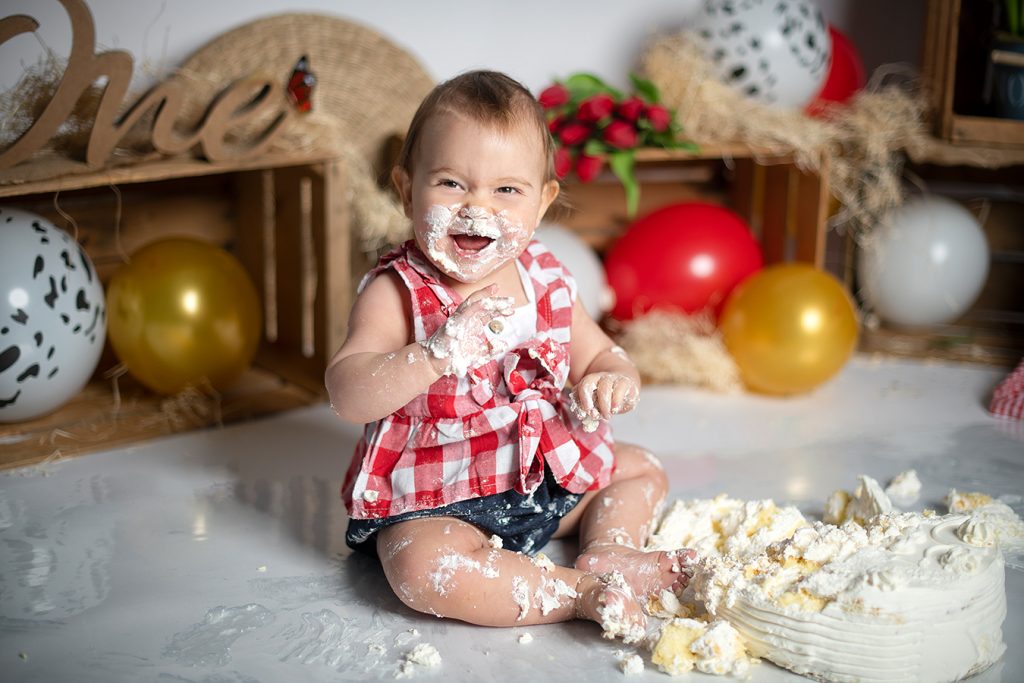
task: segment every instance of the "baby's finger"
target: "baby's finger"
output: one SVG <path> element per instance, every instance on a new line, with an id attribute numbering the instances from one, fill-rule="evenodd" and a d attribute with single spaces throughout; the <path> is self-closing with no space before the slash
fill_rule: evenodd
<path id="1" fill-rule="evenodd" d="M 613 395 L 618 376 L 607 374 L 601 377 L 595 390 L 596 406 L 602 417 L 607 419 L 612 415 Z"/>
<path id="2" fill-rule="evenodd" d="M 575 388 L 578 405 L 585 413 L 591 413 L 595 410 L 594 399 L 594 394 L 598 378 L 594 375 L 586 375 Z"/>
<path id="3" fill-rule="evenodd" d="M 611 406 L 612 414 L 620 414 L 632 410 L 635 406 L 638 396 L 636 385 L 630 378 L 624 376 L 620 376 L 616 382 L 612 397 Z"/>
<path id="4" fill-rule="evenodd" d="M 492 284 L 477 290 L 466 296 L 463 302 L 463 305 L 472 303 L 493 295 L 497 293 L 498 289 L 498 284 Z"/>

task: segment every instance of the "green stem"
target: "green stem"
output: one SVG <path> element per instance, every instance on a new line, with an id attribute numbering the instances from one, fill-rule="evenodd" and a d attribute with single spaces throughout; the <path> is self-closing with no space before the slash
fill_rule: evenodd
<path id="1" fill-rule="evenodd" d="M 639 194 L 639 187 L 634 174 L 634 150 L 624 150 L 609 154 L 608 158 L 610 167 L 613 172 L 620 180 L 625 190 L 628 217 L 634 217 L 638 208 Z"/>

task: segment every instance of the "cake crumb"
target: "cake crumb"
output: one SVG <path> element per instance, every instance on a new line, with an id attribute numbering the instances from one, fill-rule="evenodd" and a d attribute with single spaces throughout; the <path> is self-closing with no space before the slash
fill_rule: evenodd
<path id="1" fill-rule="evenodd" d="M 495 549 L 499 549 L 503 548 L 503 541 L 501 537 L 494 533 L 490 538 L 488 542 L 490 547 Z"/>
<path id="2" fill-rule="evenodd" d="M 426 643 L 420 643 L 407 653 L 400 665 L 399 670 L 396 674 L 396 678 L 408 677 L 414 674 L 417 668 L 435 668 L 440 666 L 442 662 L 441 657 L 438 651 L 433 645 Z"/>
<path id="3" fill-rule="evenodd" d="M 884 490 L 885 494 L 894 502 L 902 506 L 908 506 L 914 504 L 919 499 L 922 487 L 922 484 L 917 475 L 916 470 L 911 469 L 899 473 L 893 477 Z"/>
<path id="4" fill-rule="evenodd" d="M 625 675 L 638 675 L 643 673 L 645 669 L 644 663 L 641 657 L 638 654 L 634 653 L 621 658 L 619 664 L 620 668 Z"/>
<path id="5" fill-rule="evenodd" d="M 521 644 L 528 644 L 532 642 L 534 638 L 529 632 L 521 634 L 518 638 L 518 642 Z"/>
<path id="6" fill-rule="evenodd" d="M 554 571 L 555 566 L 548 556 L 541 551 L 531 558 L 531 562 L 543 571 Z"/>

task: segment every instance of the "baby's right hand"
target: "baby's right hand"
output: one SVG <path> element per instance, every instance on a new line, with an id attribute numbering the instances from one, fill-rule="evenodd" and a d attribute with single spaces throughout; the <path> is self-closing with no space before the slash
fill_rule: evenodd
<path id="1" fill-rule="evenodd" d="M 507 350 L 503 344 L 490 341 L 485 331 L 494 320 L 512 315 L 514 302 L 511 297 L 494 296 L 498 286 L 492 285 L 471 293 L 441 327 L 428 339 L 421 343 L 435 368 L 443 375 L 454 374 L 459 377 L 465 376 L 469 369 L 500 356 Z M 443 366 L 433 360 L 443 361 Z"/>

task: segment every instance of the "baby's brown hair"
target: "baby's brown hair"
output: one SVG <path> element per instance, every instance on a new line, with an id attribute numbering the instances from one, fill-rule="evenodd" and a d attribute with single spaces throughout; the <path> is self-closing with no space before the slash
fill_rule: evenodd
<path id="1" fill-rule="evenodd" d="M 411 122 L 396 164 L 412 176 L 415 157 L 425 124 L 433 116 L 441 112 L 457 113 L 479 122 L 497 126 L 501 130 L 507 130 L 517 125 L 533 126 L 542 137 L 545 153 L 545 182 L 557 179 L 554 170 L 555 143 L 548 131 L 544 111 L 534 96 L 519 82 L 500 72 L 477 70 L 459 75 L 436 86 L 421 103 Z"/>

